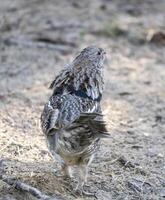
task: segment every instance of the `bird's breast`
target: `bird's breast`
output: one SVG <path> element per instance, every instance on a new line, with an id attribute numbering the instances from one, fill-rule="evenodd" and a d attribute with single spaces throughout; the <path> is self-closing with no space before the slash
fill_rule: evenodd
<path id="1" fill-rule="evenodd" d="M 60 135 L 58 139 L 57 146 L 57 152 L 68 165 L 75 165 L 80 162 L 84 159 L 90 157 L 94 152 L 96 148 L 95 147 L 95 139 L 92 138 L 92 134 L 90 130 L 86 127 L 88 126 L 79 126 L 75 124 L 67 130 L 63 130 Z"/>

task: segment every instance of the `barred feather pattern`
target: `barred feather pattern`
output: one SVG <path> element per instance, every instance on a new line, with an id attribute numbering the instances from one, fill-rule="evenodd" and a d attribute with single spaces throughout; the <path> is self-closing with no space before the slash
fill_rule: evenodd
<path id="1" fill-rule="evenodd" d="M 42 129 L 47 139 L 49 149 L 53 155 L 58 154 L 63 162 L 67 163 L 67 165 L 78 165 L 81 163 L 88 162 L 91 156 L 96 152 L 99 147 L 99 142 L 100 138 L 109 137 L 101 111 L 100 102 L 102 95 L 104 82 L 103 81 L 102 67 L 103 61 L 102 49 L 93 47 L 89 47 L 82 51 L 80 55 L 76 57 L 74 61 L 56 77 L 50 86 L 53 90 L 53 93 L 49 100 L 45 105 L 44 109 L 41 116 L 41 123 Z M 98 54 L 99 50 L 101 52 L 99 58 Z"/>
<path id="2" fill-rule="evenodd" d="M 91 62 L 91 61 L 87 59 L 83 59 L 84 57 L 80 54 L 75 60 L 60 73 L 51 84 L 50 87 L 54 89 L 54 94 L 59 94 L 59 92 L 63 93 L 65 91 L 72 92 L 72 89 L 76 91 L 80 90 L 90 98 L 94 100 L 99 99 L 100 99 L 103 91 L 104 82 L 103 79 L 103 72 L 102 67 L 98 61 L 96 62 Z"/>
<path id="3" fill-rule="evenodd" d="M 54 142 L 51 141 L 55 148 L 50 147 L 50 144 L 48 144 L 49 148 L 53 151 L 57 153 L 66 161 L 65 159 L 68 158 L 68 155 L 75 155 L 82 154 L 84 158 L 89 157 L 95 152 L 97 148 L 93 148 L 98 146 L 99 142 L 99 138 L 108 136 L 107 130 L 106 130 L 102 115 L 98 113 L 100 113 L 100 105 L 96 102 L 92 101 L 89 99 L 78 97 L 75 95 L 68 94 L 60 96 L 52 96 L 47 104 L 46 104 L 43 112 L 41 118 L 43 132 L 45 133 L 46 137 L 48 137 L 50 142 L 50 140 L 54 140 Z M 55 139 L 54 135 L 58 135 Z"/>

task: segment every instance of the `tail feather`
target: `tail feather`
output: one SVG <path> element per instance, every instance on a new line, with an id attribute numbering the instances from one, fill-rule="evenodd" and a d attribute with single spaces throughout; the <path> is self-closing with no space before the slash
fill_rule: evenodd
<path id="1" fill-rule="evenodd" d="M 79 119 L 79 123 L 85 124 L 89 124 L 88 125 L 92 131 L 94 133 L 95 133 L 96 138 L 111 138 L 111 137 L 106 127 L 106 124 L 103 118 L 103 115 L 100 113 L 82 113 Z"/>

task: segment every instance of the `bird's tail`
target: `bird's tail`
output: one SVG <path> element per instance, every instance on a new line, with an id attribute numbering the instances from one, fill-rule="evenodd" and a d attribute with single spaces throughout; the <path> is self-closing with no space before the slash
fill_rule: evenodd
<path id="1" fill-rule="evenodd" d="M 112 138 L 110 134 L 109 133 L 109 132 L 105 133 L 100 133 L 95 135 L 99 138 Z"/>
<path id="2" fill-rule="evenodd" d="M 103 118 L 103 115 L 100 113 L 82 113 L 79 119 L 80 122 L 85 124 L 89 124 L 90 127 L 93 133 L 95 133 L 95 137 L 98 138 L 111 138 L 111 136 L 108 131 L 106 127 L 106 124 Z"/>

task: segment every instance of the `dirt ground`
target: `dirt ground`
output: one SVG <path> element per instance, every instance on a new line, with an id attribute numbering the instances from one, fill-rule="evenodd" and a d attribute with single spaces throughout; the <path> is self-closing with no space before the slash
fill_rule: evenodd
<path id="1" fill-rule="evenodd" d="M 67 0 L 0 0 L 0 165 L 6 175 L 14 177 L 37 188 L 44 193 L 50 196 L 55 196 L 60 199 L 69 200 L 79 199 L 90 200 L 96 199 L 103 200 L 160 200 L 165 199 L 165 34 L 165 0 L 101 0 L 85 1 Z M 50 156 L 46 146 L 45 139 L 40 128 L 40 115 L 44 104 L 52 92 L 48 89 L 50 83 L 62 68 L 83 48 L 92 44 L 100 46 L 107 51 L 107 59 L 105 65 L 105 81 L 106 85 L 102 105 L 110 134 L 112 139 L 102 141 L 102 146 L 89 171 L 89 187 L 85 190 L 97 192 L 95 197 L 80 197 L 75 195 L 69 182 L 55 176 L 53 170 L 57 168 L 57 164 Z M 33 196 L 27 193 L 19 191 L 0 180 L 0 200 L 36 200 Z"/>

